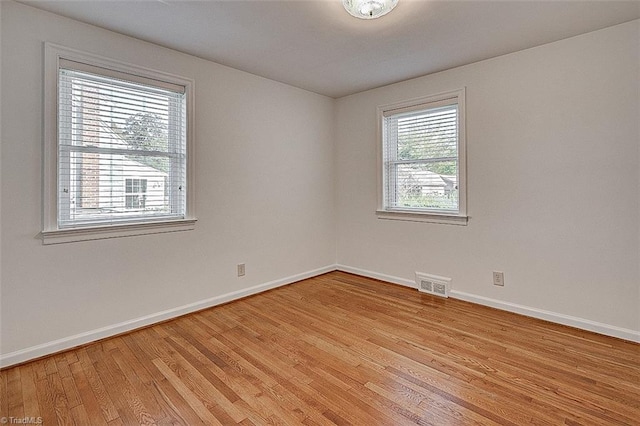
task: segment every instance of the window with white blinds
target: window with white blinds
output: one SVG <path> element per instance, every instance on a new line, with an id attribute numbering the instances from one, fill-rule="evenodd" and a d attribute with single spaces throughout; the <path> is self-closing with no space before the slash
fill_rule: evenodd
<path id="1" fill-rule="evenodd" d="M 87 61 L 57 56 L 56 61 L 56 86 L 55 195 L 46 201 L 55 200 L 55 224 L 50 217 L 44 231 L 74 230 L 97 227 L 173 222 L 188 219 L 187 195 L 189 179 L 188 170 L 188 91 L 186 85 L 105 66 L 104 61 L 97 65 Z M 53 154 L 50 144 L 46 151 Z"/>
<path id="2" fill-rule="evenodd" d="M 465 214 L 464 150 L 463 113 L 463 90 L 432 97 L 425 98 L 379 108 L 382 138 L 381 142 L 382 164 L 381 210 L 385 212 L 401 212 L 417 214 L 430 214 L 461 216 Z"/>

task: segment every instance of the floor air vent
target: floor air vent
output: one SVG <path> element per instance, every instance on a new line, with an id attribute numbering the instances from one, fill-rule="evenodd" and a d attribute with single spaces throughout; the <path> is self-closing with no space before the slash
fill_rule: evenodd
<path id="1" fill-rule="evenodd" d="M 417 286 L 419 291 L 426 293 L 443 297 L 448 297 L 451 280 L 450 278 L 443 277 L 422 273 L 416 272 L 415 277 Z"/>

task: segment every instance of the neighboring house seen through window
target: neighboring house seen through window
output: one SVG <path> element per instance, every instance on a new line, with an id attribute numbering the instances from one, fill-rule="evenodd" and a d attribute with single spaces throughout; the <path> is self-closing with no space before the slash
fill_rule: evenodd
<path id="1" fill-rule="evenodd" d="M 396 104 L 379 107 L 380 142 L 379 217 L 387 219 L 400 219 L 444 222 L 464 224 L 466 220 L 464 113 L 464 90 L 457 91 Z"/>
<path id="2" fill-rule="evenodd" d="M 56 180 L 55 193 L 51 180 L 45 185 L 50 191 L 45 201 L 51 214 L 51 203 L 55 199 L 55 217 L 45 217 L 44 238 L 59 231 L 74 230 L 74 235 L 83 230 L 93 231 L 117 228 L 126 233 L 127 228 L 135 229 L 135 225 L 184 225 L 184 220 L 190 220 L 188 208 L 189 170 L 188 144 L 189 122 L 188 111 L 190 86 L 188 82 L 177 81 L 147 70 L 129 68 L 121 64 L 49 46 L 47 50 L 49 61 L 55 61 L 57 96 L 55 105 L 57 119 L 55 123 L 55 139 L 44 142 L 49 164 L 55 163 Z M 155 232 L 164 232 L 158 227 Z"/>

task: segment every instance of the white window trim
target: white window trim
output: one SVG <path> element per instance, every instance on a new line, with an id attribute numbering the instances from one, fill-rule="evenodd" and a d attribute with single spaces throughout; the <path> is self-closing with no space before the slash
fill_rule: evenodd
<path id="1" fill-rule="evenodd" d="M 376 214 L 379 219 L 448 224 L 459 225 L 468 225 L 467 208 L 466 156 L 465 105 L 465 88 L 429 96 L 422 97 L 377 107 L 377 207 Z M 384 116 L 390 112 L 399 112 L 405 109 L 412 109 L 420 107 L 428 108 L 432 105 L 449 99 L 457 99 L 458 107 L 458 166 L 459 180 L 458 184 L 460 196 L 458 212 L 447 212 L 427 211 L 419 209 L 408 209 L 386 208 L 384 198 L 385 189 L 383 171 L 383 126 Z"/>
<path id="2" fill-rule="evenodd" d="M 44 46 L 44 135 L 43 168 L 43 228 L 41 234 L 43 245 L 140 235 L 191 230 L 195 228 L 196 219 L 195 212 L 194 134 L 195 122 L 194 80 L 118 61 L 46 42 Z M 186 210 L 185 219 L 149 221 L 127 224 L 105 225 L 59 229 L 57 213 L 58 189 L 58 121 L 57 117 L 58 91 L 58 69 L 62 60 L 79 62 L 133 76 L 137 76 L 184 87 L 187 98 L 187 179 Z"/>

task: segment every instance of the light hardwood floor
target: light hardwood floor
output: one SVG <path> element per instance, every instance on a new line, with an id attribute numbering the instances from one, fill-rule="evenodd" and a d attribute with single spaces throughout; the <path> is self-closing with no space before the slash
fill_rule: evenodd
<path id="1" fill-rule="evenodd" d="M 66 424 L 91 425 L 181 424 L 186 425 L 264 425 L 326 424 L 381 425 L 427 424 L 438 425 L 528 425 L 532 424 L 571 425 L 640 425 L 640 345 L 450 299 L 435 298 L 410 289 L 340 272 L 334 272 L 268 292 L 6 370 L 1 372 L 0 417 L 42 417 L 44 425 Z"/>

